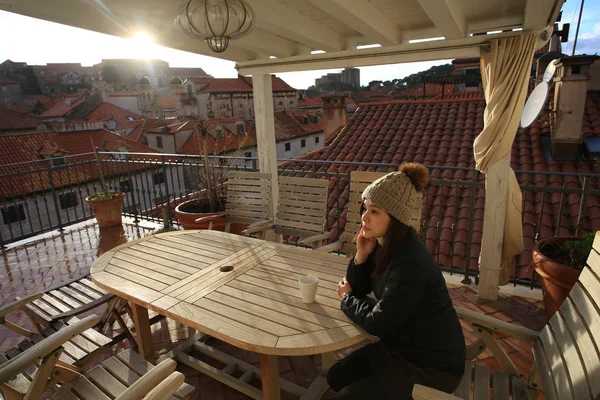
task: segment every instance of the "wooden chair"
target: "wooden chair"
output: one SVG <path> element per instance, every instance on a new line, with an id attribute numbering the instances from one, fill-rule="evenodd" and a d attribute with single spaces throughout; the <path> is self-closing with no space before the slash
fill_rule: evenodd
<path id="1" fill-rule="evenodd" d="M 318 248 L 317 251 L 326 252 L 341 250 L 349 257 L 355 254 L 356 250 L 356 246 L 353 242 L 354 237 L 357 235 L 362 225 L 361 217 L 362 193 L 367 186 L 377 179 L 387 174 L 386 173 L 354 171 L 350 173 L 350 180 L 349 197 L 347 205 L 347 214 L 345 228 L 340 240 L 330 244 Z"/>
<path id="2" fill-rule="evenodd" d="M 588 266 L 583 269 L 578 281 L 558 311 L 541 331 L 537 332 L 468 310 L 457 308 L 459 317 L 470 323 L 479 339 L 468 351 L 469 356 L 466 365 L 465 375 L 455 395 L 463 399 L 489 399 L 491 393 L 494 399 L 536 399 L 541 387 L 547 399 L 573 400 L 600 399 L 600 232 L 597 232 L 592 250 L 588 259 Z M 535 361 L 528 379 L 521 377 L 516 367 L 497 340 L 497 335 L 508 335 L 531 343 Z M 469 361 L 487 348 L 491 351 L 503 371 L 495 371 L 491 374 L 487 365 L 473 364 Z M 427 388 L 416 386 L 412 396 L 416 399 L 447 399 L 449 395 Z"/>
<path id="3" fill-rule="evenodd" d="M 220 215 L 203 217 L 195 220 L 195 222 L 206 222 L 210 221 L 209 229 L 213 229 L 213 221 L 219 218 L 225 218 L 226 224 L 225 231 L 229 232 L 232 223 L 246 224 L 247 225 L 267 219 L 267 213 L 271 190 L 271 178 L 270 174 L 255 172 L 229 171 L 228 176 L 226 206 L 225 214 Z"/>
<path id="4" fill-rule="evenodd" d="M 42 326 L 49 326 L 58 321 L 82 314 L 106 303 L 106 307 L 100 317 L 97 329 L 102 332 L 109 323 L 116 319 L 123 329 L 124 325 L 121 315 L 126 309 L 126 302 L 113 294 L 109 293 L 95 285 L 87 274 L 87 276 L 66 282 L 43 292 L 43 296 L 25 305 L 23 311 L 29 316 L 39 332 Z"/>
<path id="5" fill-rule="evenodd" d="M 23 340 L 16 346 L 8 350 L 5 355 L 8 359 L 16 357 L 22 352 L 49 337 L 81 321 L 76 317 L 53 320 L 49 321 L 47 326 L 37 325 L 38 333 L 34 332 L 24 327 L 15 324 L 7 320 L 6 316 L 12 312 L 19 310 L 23 310 L 27 312 L 25 307 L 40 299 L 47 294 L 44 293 L 37 293 L 18 300 L 10 304 L 0 308 L 0 323 L 6 327 L 24 336 Z M 85 369 L 89 362 L 102 353 L 106 353 L 111 351 L 112 346 L 120 341 L 124 338 L 123 334 L 110 338 L 91 328 L 86 330 L 82 333 L 70 339 L 63 344 L 64 350 L 61 354 L 60 360 L 67 364 L 73 365 L 81 369 Z M 96 318 L 97 324 L 100 322 L 100 318 Z"/>
<path id="6" fill-rule="evenodd" d="M 313 245 L 313 248 L 318 247 L 329 237 L 330 233 L 325 231 L 326 227 L 326 221 L 327 201 L 329 181 L 322 179 L 279 176 L 279 201 L 275 218 L 256 222 L 248 226 L 246 230 L 242 231 L 243 234 L 262 233 L 272 228 L 277 234 L 289 235 L 301 238 L 300 243 Z"/>
<path id="7" fill-rule="evenodd" d="M 30 347 L 18 356 L 9 360 L 3 359 L 0 368 L 0 389 L 7 400 L 28 399 L 41 399 L 43 393 L 49 389 L 56 390 L 52 398 L 59 399 L 143 399 L 169 399 L 171 394 L 180 399 L 188 399 L 193 391 L 193 387 L 184 383 L 184 375 L 178 372 L 174 372 L 176 365 L 175 361 L 169 359 L 154 367 L 130 349 L 106 360 L 83 375 L 59 360 L 65 349 L 64 345 L 70 340 L 84 333 L 99 322 L 98 316 L 89 316 Z"/>

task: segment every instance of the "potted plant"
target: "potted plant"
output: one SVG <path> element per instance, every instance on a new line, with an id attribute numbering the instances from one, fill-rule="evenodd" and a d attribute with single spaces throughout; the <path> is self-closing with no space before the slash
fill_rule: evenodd
<path id="1" fill-rule="evenodd" d="M 208 229 L 210 222 L 194 222 L 199 218 L 223 214 L 225 210 L 226 199 L 227 159 L 219 156 L 226 152 L 238 139 L 232 136 L 220 135 L 211 136 L 207 122 L 199 118 L 195 127 L 195 133 L 198 139 L 198 152 L 202 160 L 202 165 L 198 168 L 190 171 L 190 179 L 196 190 L 192 194 L 191 199 L 176 205 L 175 214 L 180 224 L 186 229 Z M 225 218 L 219 218 L 213 221 L 213 229 L 224 230 L 225 226 Z M 244 140 L 238 140 L 237 151 L 241 148 Z"/>
<path id="2" fill-rule="evenodd" d="M 551 317 L 559 308 L 578 279 L 581 272 L 585 265 L 593 244 L 595 234 L 591 232 L 582 237 L 569 236 L 565 237 L 554 237 L 541 240 L 534 247 L 532 256 L 534 268 L 540 277 L 543 293 L 543 299 L 547 315 Z"/>
<path id="3" fill-rule="evenodd" d="M 125 193 L 118 191 L 111 191 L 105 184 L 103 172 L 99 159 L 98 149 L 96 147 L 96 159 L 100 178 L 101 190 L 99 193 L 86 197 L 86 200 L 90 206 L 100 228 L 108 228 L 122 225 L 122 203 Z"/>

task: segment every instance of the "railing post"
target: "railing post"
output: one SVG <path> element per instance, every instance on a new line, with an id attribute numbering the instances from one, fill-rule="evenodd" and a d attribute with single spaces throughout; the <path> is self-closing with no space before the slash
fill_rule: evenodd
<path id="1" fill-rule="evenodd" d="M 474 220 L 477 189 L 476 184 L 478 180 L 478 175 L 479 173 L 476 169 L 473 173 L 473 176 L 471 190 L 471 197 L 469 217 L 469 227 L 467 243 L 467 253 L 465 257 L 466 261 L 464 269 L 464 277 L 461 282 L 464 284 L 471 284 L 472 280 L 469 274 L 469 270 L 471 258 L 471 248 L 473 233 L 473 226 Z"/>
<path id="2" fill-rule="evenodd" d="M 131 173 L 129 161 L 129 154 L 126 154 L 126 163 L 128 182 L 128 186 L 131 185 L 130 189 L 131 197 L 133 205 L 134 217 L 134 222 L 137 223 L 139 222 L 136 202 L 135 195 L 133 187 L 133 183 Z"/>
<path id="3" fill-rule="evenodd" d="M 56 192 L 54 186 L 50 161 L 49 160 L 46 166 L 48 175 L 48 179 L 52 197 L 56 213 L 60 231 L 64 230 L 61 217 L 60 214 L 60 209 L 57 200 Z"/>
<path id="4" fill-rule="evenodd" d="M 165 193 L 167 200 L 167 204 L 166 209 L 167 207 L 166 215 L 168 218 L 168 223 L 171 227 L 172 212 L 170 204 L 170 197 L 169 190 L 168 185 L 169 187 L 169 181 L 167 178 L 166 166 L 165 161 L 165 155 L 161 156 L 162 162 L 163 176 L 164 174 L 165 180 Z"/>

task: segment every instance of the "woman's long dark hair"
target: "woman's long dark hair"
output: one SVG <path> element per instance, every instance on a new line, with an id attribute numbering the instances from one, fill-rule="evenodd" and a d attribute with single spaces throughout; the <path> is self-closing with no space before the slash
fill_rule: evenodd
<path id="1" fill-rule="evenodd" d="M 390 223 L 381 243 L 381 247 L 377 252 L 375 263 L 375 269 L 373 273 L 374 278 L 379 279 L 388 266 L 391 260 L 398 252 L 403 242 L 407 237 L 412 228 L 406 225 L 391 215 L 390 216 Z M 361 206 L 360 215 L 362 216 L 365 210 L 364 202 Z M 356 242 L 358 235 L 353 239 Z"/>

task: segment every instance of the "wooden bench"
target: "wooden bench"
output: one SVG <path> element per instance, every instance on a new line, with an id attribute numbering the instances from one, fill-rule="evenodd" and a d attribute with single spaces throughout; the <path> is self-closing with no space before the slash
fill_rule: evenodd
<path id="1" fill-rule="evenodd" d="M 329 238 L 330 233 L 326 231 L 326 223 L 327 201 L 329 181 L 324 179 L 279 176 L 279 200 L 275 220 L 263 220 L 250 225 L 241 233 L 246 234 L 261 233 L 272 228 L 277 233 L 301 238 L 298 243 L 311 245 L 315 248 L 321 246 L 323 241 Z"/>
<path id="2" fill-rule="evenodd" d="M 600 399 L 600 232 L 597 231 L 592 251 L 589 256 L 587 264 L 569 295 L 558 311 L 540 332 L 534 331 L 465 309 L 457 308 L 458 315 L 474 327 L 474 332 L 480 339 L 468 352 L 470 356 L 466 363 L 465 375 L 455 395 L 463 399 L 489 399 L 491 394 L 496 399 L 536 399 L 541 388 L 547 400 L 575 400 Z M 497 335 L 509 335 L 531 343 L 535 361 L 527 381 L 520 375 L 515 365 L 497 340 Z M 502 367 L 502 371 L 490 371 L 487 366 L 473 363 L 470 360 L 487 347 Z M 446 399 L 449 395 L 416 385 L 413 393 L 414 399 Z"/>

